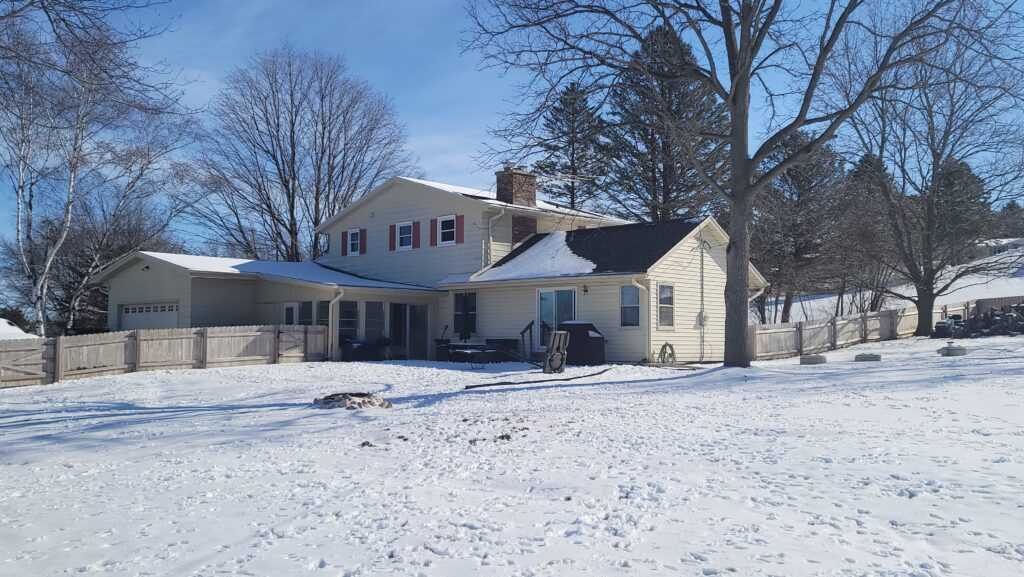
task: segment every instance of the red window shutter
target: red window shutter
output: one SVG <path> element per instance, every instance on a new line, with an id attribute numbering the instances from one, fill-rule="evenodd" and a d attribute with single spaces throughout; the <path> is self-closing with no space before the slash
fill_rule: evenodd
<path id="1" fill-rule="evenodd" d="M 396 244 L 396 225 L 392 224 L 389 227 L 389 239 L 388 241 L 389 251 L 394 251 L 396 247 L 395 242 Z"/>
<path id="2" fill-rule="evenodd" d="M 437 246 L 437 219 L 430 219 L 430 246 Z"/>
<path id="3" fill-rule="evenodd" d="M 464 215 L 456 215 L 456 243 L 460 244 L 464 243 Z"/>
<path id="4" fill-rule="evenodd" d="M 367 250 L 367 229 L 360 229 L 360 254 L 366 254 Z"/>
<path id="5" fill-rule="evenodd" d="M 420 248 L 420 221 L 414 221 L 413 225 L 412 248 L 415 249 Z"/>
<path id="6" fill-rule="evenodd" d="M 347 256 L 348 252 L 348 231 L 343 231 L 341 235 L 341 256 Z"/>

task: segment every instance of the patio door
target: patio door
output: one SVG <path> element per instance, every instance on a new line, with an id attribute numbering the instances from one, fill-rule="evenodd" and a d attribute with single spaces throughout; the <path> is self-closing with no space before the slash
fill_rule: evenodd
<path id="1" fill-rule="evenodd" d="M 551 334 L 563 322 L 575 320 L 575 289 L 539 289 L 538 294 L 538 323 L 539 333 L 538 350 L 545 350 Z"/>
<path id="2" fill-rule="evenodd" d="M 390 303 L 390 336 L 393 353 L 397 356 L 412 359 L 426 359 L 429 351 L 428 340 L 429 333 L 428 312 L 427 305 L 417 305 L 401 303 Z"/>

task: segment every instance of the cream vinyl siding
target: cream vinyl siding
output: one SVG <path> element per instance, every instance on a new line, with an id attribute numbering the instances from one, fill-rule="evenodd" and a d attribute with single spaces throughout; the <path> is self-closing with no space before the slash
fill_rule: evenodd
<path id="1" fill-rule="evenodd" d="M 539 288 L 571 288 L 576 290 L 576 319 L 593 322 L 606 338 L 606 357 L 609 362 L 637 362 L 645 357 L 645 320 L 647 316 L 647 308 L 641 292 L 641 327 L 620 327 L 619 294 L 620 287 L 629 283 L 629 277 L 594 278 L 584 281 L 577 279 L 543 281 L 529 286 L 501 287 L 477 287 L 477 328 L 476 339 L 497 338 L 519 338 L 520 331 L 531 321 L 535 321 L 534 344 L 538 344 L 539 333 L 536 329 L 537 307 L 537 293 Z M 450 304 L 445 308 L 446 324 L 454 326 Z M 452 292 L 475 292 L 470 289 Z M 582 291 L 585 285 L 588 292 Z"/>
<path id="2" fill-rule="evenodd" d="M 648 275 L 650 289 L 645 300 L 650 310 L 646 317 L 651 327 L 651 358 L 655 360 L 663 344 L 668 341 L 674 347 L 677 361 L 722 361 L 724 351 L 724 341 L 726 261 L 726 240 L 714 227 L 702 226 L 670 251 L 651 268 Z M 657 283 L 674 285 L 674 327 L 658 327 Z M 701 230 L 705 241 L 711 246 L 704 251 L 704 299 L 705 321 L 702 358 L 701 351 L 701 334 L 698 320 L 700 309 L 700 244 L 698 240 Z"/>
<path id="3" fill-rule="evenodd" d="M 183 328 L 191 326 L 191 287 L 190 276 L 187 271 L 166 263 L 139 258 L 132 261 L 109 279 L 108 316 L 108 329 L 113 330 L 120 330 L 120 306 L 131 304 L 178 303 L 177 327 L 162 327 L 166 328 Z"/>
<path id="4" fill-rule="evenodd" d="M 491 224 L 491 234 L 490 261 L 486 264 L 492 264 L 497 262 L 513 250 L 512 237 L 511 217 L 507 212 Z M 485 224 L 489 218 L 499 214 L 498 212 L 489 212 L 485 217 Z"/>
<path id="5" fill-rule="evenodd" d="M 238 279 L 192 278 L 191 285 L 191 327 L 248 325 L 253 324 L 256 314 L 256 302 L 257 280 Z"/>
<path id="6" fill-rule="evenodd" d="M 329 228 L 331 253 L 318 260 L 323 264 L 336 267 L 355 274 L 386 280 L 432 286 L 448 275 L 475 272 L 482 268 L 485 220 L 483 205 L 467 198 L 414 183 L 399 181 L 382 191 Z M 464 242 L 460 244 L 430 247 L 430 220 L 446 215 L 464 215 Z M 389 251 L 389 226 L 411 221 L 418 221 L 420 225 L 420 249 Z M 341 256 L 341 233 L 350 229 L 367 229 L 367 251 L 365 255 L 353 256 Z"/>

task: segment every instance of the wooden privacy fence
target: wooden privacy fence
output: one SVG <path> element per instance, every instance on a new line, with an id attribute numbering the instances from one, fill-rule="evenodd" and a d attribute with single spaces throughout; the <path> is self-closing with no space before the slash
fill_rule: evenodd
<path id="1" fill-rule="evenodd" d="M 917 310 L 912 307 L 824 319 L 768 325 L 752 325 L 748 333 L 753 357 L 759 360 L 782 358 L 831 350 L 861 343 L 904 338 L 913 335 L 917 326 Z M 935 320 L 940 320 L 954 314 L 961 314 L 966 318 L 973 308 L 971 302 L 961 305 L 936 308 L 934 312 Z"/>
<path id="2" fill-rule="evenodd" d="M 170 329 L 149 329 L 43 339 L 0 341 L 0 388 L 13 386 L 47 384 L 77 378 L 151 370 L 220 367 L 324 360 L 328 358 L 327 343 L 327 328 L 323 326 L 286 326 L 271 325 Z"/>

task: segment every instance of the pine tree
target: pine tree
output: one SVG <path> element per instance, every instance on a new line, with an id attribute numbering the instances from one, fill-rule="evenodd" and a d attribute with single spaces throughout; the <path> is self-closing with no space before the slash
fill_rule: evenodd
<path id="1" fill-rule="evenodd" d="M 784 171 L 761 196 L 754 212 L 752 258 L 767 276 L 774 296 L 783 298 L 780 322 L 789 322 L 791 309 L 795 296 L 822 288 L 830 258 L 829 249 L 835 245 L 834 237 L 839 229 L 838 222 L 843 216 L 840 188 L 844 178 L 843 161 L 831 147 L 826 145 L 810 156 L 807 160 Z M 806 146 L 812 138 L 809 134 L 798 132 L 782 141 L 776 154 L 789 155 Z"/>
<path id="2" fill-rule="evenodd" d="M 599 142 L 604 126 L 597 107 L 591 105 L 587 94 L 574 82 L 564 88 L 557 102 L 544 117 L 541 147 L 544 156 L 534 164 L 534 171 L 540 178 L 543 193 L 554 201 L 561 201 L 572 209 L 583 208 L 593 200 L 600 188 L 600 182 L 606 171 L 606 165 Z"/>
<path id="3" fill-rule="evenodd" d="M 727 133 L 726 109 L 714 94 L 700 82 L 682 78 L 681 71 L 695 65 L 691 48 L 672 30 L 660 26 L 650 32 L 633 58 L 636 63 L 635 69 L 623 74 L 610 94 L 610 125 L 607 131 L 606 154 L 610 161 L 608 205 L 624 217 L 655 221 L 711 213 L 713 195 L 698 172 L 696 162 L 711 172 L 724 161 L 724 151 L 716 140 L 701 138 L 701 132 Z"/>
<path id="4" fill-rule="evenodd" d="M 1015 200 L 1009 200 L 998 212 L 996 217 L 997 219 L 998 235 L 1003 238 L 1019 238 L 1024 237 L 1024 208 Z"/>

